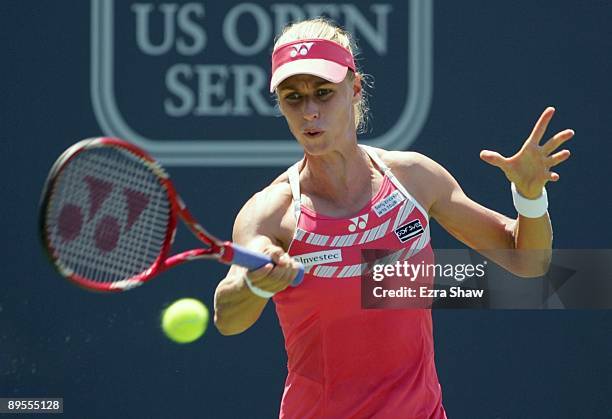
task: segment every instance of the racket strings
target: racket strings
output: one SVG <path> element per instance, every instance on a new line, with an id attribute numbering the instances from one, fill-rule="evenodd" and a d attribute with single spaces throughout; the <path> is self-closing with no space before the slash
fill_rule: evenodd
<path id="1" fill-rule="evenodd" d="M 113 147 L 104 147 L 83 151 L 69 162 L 58 177 L 51 199 L 47 223 L 48 233 L 55 251 L 58 265 L 62 268 L 92 281 L 110 283 L 128 279 L 148 269 L 158 257 L 165 241 L 170 213 L 170 206 L 166 192 L 155 173 L 140 159 L 127 151 Z"/>
<path id="2" fill-rule="evenodd" d="M 121 248 L 123 243 L 129 245 L 129 241 L 122 240 L 120 244 L 116 242 L 120 233 L 118 221 L 125 210 L 121 202 L 121 197 L 115 197 L 109 201 L 110 206 L 105 209 L 106 215 L 100 219 L 99 223 L 93 231 L 93 241 L 85 242 L 85 249 L 95 243 L 96 247 L 93 253 L 85 253 L 93 255 L 111 252 L 116 244 L 119 244 L 119 252 L 112 257 L 102 258 L 94 258 L 93 263 L 84 263 L 86 269 L 84 273 L 86 277 L 98 279 L 104 282 L 111 282 L 118 278 L 127 278 L 136 271 L 141 271 L 147 267 L 159 252 L 156 248 L 149 256 L 143 251 L 151 248 L 144 246 L 122 246 L 126 249 Z M 123 176 L 118 183 L 116 179 L 114 183 L 124 187 L 127 180 L 128 187 L 136 188 L 135 182 L 139 177 L 137 172 L 131 174 L 137 176 L 127 177 Z M 107 164 L 102 164 L 103 170 L 115 169 Z M 104 197 L 97 196 L 90 192 L 94 199 L 104 199 Z M 144 230 L 137 239 L 135 235 L 134 240 L 142 240 Z"/>

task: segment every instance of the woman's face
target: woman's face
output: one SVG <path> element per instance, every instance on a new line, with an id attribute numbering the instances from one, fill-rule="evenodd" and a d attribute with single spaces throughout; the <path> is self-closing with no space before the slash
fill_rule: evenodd
<path id="1" fill-rule="evenodd" d="M 353 77 L 350 72 L 342 83 L 333 83 L 316 76 L 303 74 L 290 77 L 281 83 L 277 90 L 280 108 L 286 119 L 291 132 L 307 153 L 313 155 L 321 155 L 338 148 L 355 138 L 356 134 L 355 123 L 354 104 L 360 100 L 361 90 L 361 85 L 359 77 Z"/>

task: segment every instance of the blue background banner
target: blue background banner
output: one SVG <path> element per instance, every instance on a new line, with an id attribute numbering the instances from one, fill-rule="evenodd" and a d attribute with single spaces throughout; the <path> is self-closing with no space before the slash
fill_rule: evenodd
<path id="1" fill-rule="evenodd" d="M 63 397 L 66 417 L 211 417 L 274 417 L 278 412 L 286 370 L 282 335 L 271 303 L 254 327 L 239 336 L 222 337 L 211 324 L 202 340 L 182 346 L 171 343 L 161 333 L 159 313 L 171 302 L 182 297 L 200 298 L 212 309 L 214 288 L 227 269 L 210 261 L 179 266 L 137 290 L 118 295 L 90 294 L 63 281 L 47 262 L 38 242 L 37 210 L 40 191 L 51 164 L 64 149 L 81 138 L 105 134 L 93 99 L 101 87 L 93 85 L 92 38 L 96 0 L 73 2 L 4 1 L 0 3 L 0 32 L 3 45 L 0 128 L 1 160 L 4 176 L 0 189 L 3 199 L 1 223 L 2 279 L 0 283 L 0 397 Z M 362 35 L 358 40 L 364 47 L 363 69 L 374 76 L 372 124 L 365 141 L 387 131 L 413 91 L 423 87 L 423 78 L 411 85 L 409 57 L 389 53 L 399 47 L 426 58 L 423 44 L 402 45 L 403 36 L 411 33 L 409 4 L 431 9 L 430 101 L 415 102 L 415 122 L 404 129 L 415 138 L 409 148 L 427 155 L 445 166 L 473 199 L 504 214 L 514 216 L 509 186 L 502 173 L 479 160 L 480 149 L 494 149 L 507 156 L 517 150 L 546 106 L 558 108 L 548 133 L 573 127 L 572 158 L 559 168 L 560 181 L 547 187 L 557 248 L 610 248 L 612 126 L 608 123 L 612 112 L 612 5 L 609 1 L 427 2 L 383 2 L 390 6 L 387 53 L 378 56 Z M 486 310 L 434 310 L 437 369 L 449 418 L 596 418 L 612 416 L 612 313 L 601 310 L 498 311 Z M 192 66 L 220 63 L 228 66 L 254 64 L 266 70 L 272 39 L 254 57 L 240 57 L 226 48 L 222 30 L 211 25 L 207 40 L 213 54 L 148 56 L 137 50 L 132 1 L 115 7 L 119 38 L 115 67 L 115 92 L 122 112 L 140 135 L 179 140 L 204 138 L 233 141 L 265 135 L 275 141 L 290 138 L 283 119 L 273 116 L 201 116 L 169 117 L 162 106 L 169 93 L 164 82 L 166 70 L 181 62 Z M 177 188 L 197 218 L 219 237 L 230 237 L 234 217 L 245 201 L 282 172 L 292 153 L 285 153 L 274 167 L 242 159 L 237 167 L 180 165 L 169 169 Z M 215 16 L 226 16 L 238 2 L 177 2 L 177 6 L 193 5 L 187 19 L 204 24 Z M 433 222 L 432 243 L 435 248 L 456 248 L 460 245 Z M 198 245 L 186 230 L 179 230 L 176 249 Z M 369 2 L 354 2 L 373 25 L 376 17 Z M 255 26 L 254 19 L 244 17 L 245 43 Z M 275 26 L 268 2 L 258 3 Z M 198 5 L 204 5 L 205 15 L 199 20 Z M 197 41 L 185 37 L 188 46 Z"/>

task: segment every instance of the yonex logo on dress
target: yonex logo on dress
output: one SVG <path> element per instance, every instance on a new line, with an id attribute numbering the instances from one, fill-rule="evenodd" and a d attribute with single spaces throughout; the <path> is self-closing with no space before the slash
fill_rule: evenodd
<path id="1" fill-rule="evenodd" d="M 307 55 L 309 51 L 314 43 L 315 42 L 309 42 L 305 43 L 300 43 L 293 46 L 293 50 L 291 51 L 290 56 L 293 58 L 297 56 L 299 54 L 303 56 Z"/>
<path id="2" fill-rule="evenodd" d="M 348 231 L 352 232 L 356 231 L 357 227 L 362 230 L 366 228 L 368 219 L 368 214 L 366 214 L 361 216 L 349 219 L 351 223 L 348 227 Z"/>

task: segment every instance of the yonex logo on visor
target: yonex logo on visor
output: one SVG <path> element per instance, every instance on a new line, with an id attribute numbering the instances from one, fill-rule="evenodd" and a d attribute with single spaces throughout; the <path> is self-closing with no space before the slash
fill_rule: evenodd
<path id="1" fill-rule="evenodd" d="M 301 43 L 294 45 L 293 44 L 293 49 L 290 53 L 290 56 L 293 58 L 297 56 L 299 54 L 303 56 L 307 55 L 309 51 L 313 44 L 313 42 L 309 42 L 307 43 Z"/>
<path id="2" fill-rule="evenodd" d="M 308 74 L 320 77 L 337 84 L 344 79 L 349 68 L 355 72 L 355 65 L 353 57 L 350 51 L 337 43 L 324 39 L 308 39 L 296 41 L 281 45 L 272 54 L 272 77 L 270 85 L 270 92 L 273 92 L 280 83 L 289 77 L 299 74 Z"/>

